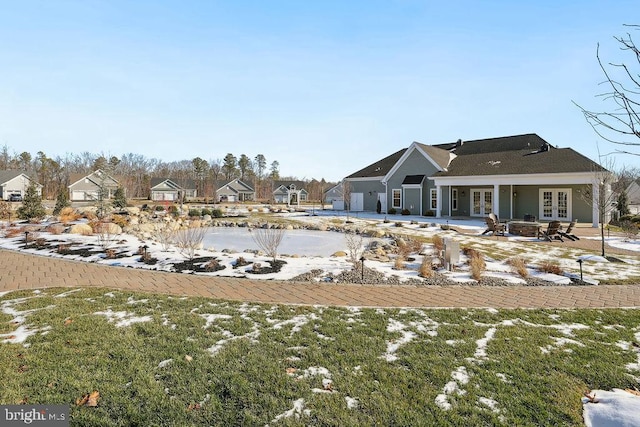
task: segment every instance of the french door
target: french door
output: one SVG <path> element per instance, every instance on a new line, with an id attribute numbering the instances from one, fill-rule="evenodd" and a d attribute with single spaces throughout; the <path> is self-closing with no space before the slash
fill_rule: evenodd
<path id="1" fill-rule="evenodd" d="M 493 189 L 472 189 L 471 192 L 472 196 L 471 201 L 471 216 L 485 216 L 491 213 L 493 208 Z"/>
<path id="2" fill-rule="evenodd" d="M 545 220 L 571 220 L 571 189 L 539 189 L 539 218 Z"/>

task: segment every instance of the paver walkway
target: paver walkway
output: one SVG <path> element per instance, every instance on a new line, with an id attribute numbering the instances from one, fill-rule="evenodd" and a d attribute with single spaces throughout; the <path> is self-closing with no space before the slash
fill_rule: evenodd
<path id="1" fill-rule="evenodd" d="M 0 291 L 54 287 L 103 287 L 135 291 L 176 295 L 199 296 L 224 299 L 265 303 L 375 307 L 468 307 L 521 308 L 612 308 L 630 307 L 640 308 L 640 285 L 617 286 L 513 287 L 435 286 L 427 287 L 401 286 L 317 284 L 213 277 L 161 272 L 121 267 L 116 267 L 38 256 L 0 249 Z"/>

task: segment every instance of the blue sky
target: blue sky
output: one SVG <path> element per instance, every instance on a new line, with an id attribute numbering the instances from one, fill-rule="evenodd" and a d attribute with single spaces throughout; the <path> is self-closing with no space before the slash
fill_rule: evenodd
<path id="1" fill-rule="evenodd" d="M 321 1 L 0 1 L 0 143 L 15 151 L 44 152 L 50 157 L 84 151 L 114 155 L 133 153 L 168 161 L 199 158 L 222 159 L 227 153 L 265 156 L 268 163 L 278 160 L 282 175 L 335 181 L 416 141 L 429 144 L 530 133 L 536 133 L 555 146 L 572 148 L 596 160 L 598 139 L 572 100 L 598 110 L 603 104 L 594 96 L 603 90 L 598 85 L 603 79 L 595 58 L 597 42 L 601 43 L 601 56 L 607 60 L 631 59 L 621 54 L 613 36 L 624 34 L 632 12 L 637 9 L 637 1 L 415 1 L 411 0 Z M 618 156 L 615 166 L 632 165 L 638 157 Z M 613 151 L 614 146 L 599 141 L 601 153 Z"/>

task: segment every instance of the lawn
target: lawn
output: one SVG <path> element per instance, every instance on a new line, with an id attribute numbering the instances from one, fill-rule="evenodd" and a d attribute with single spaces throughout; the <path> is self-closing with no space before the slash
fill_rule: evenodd
<path id="1" fill-rule="evenodd" d="M 18 291 L 0 295 L 0 404 L 69 404 L 72 425 L 183 425 L 500 425 L 583 425 L 581 399 L 586 390 L 637 387 L 640 373 L 640 312 L 636 310 L 474 310 L 370 309 L 263 305 L 132 293 L 102 289 L 47 289 L 39 291 Z"/>

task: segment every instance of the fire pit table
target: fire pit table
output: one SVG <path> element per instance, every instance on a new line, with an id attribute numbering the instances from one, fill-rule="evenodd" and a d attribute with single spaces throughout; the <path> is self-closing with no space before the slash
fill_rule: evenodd
<path id="1" fill-rule="evenodd" d="M 537 222 L 523 221 L 511 221 L 507 223 L 508 229 L 509 234 L 530 237 L 538 237 L 538 232 L 542 224 Z"/>

